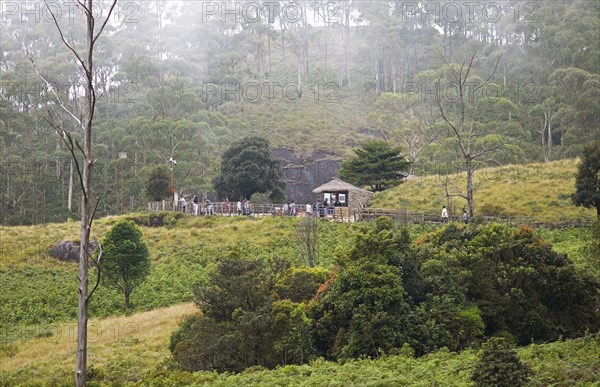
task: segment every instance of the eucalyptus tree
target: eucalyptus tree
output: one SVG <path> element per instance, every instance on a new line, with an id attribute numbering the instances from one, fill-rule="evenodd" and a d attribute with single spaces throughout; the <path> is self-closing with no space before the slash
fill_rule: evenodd
<path id="1" fill-rule="evenodd" d="M 498 152 L 512 143 L 521 135 L 519 126 L 505 119 L 495 120 L 490 120 L 491 110 L 497 109 L 497 104 L 511 106 L 510 101 L 488 96 L 482 92 L 482 88 L 493 87 L 492 79 L 498 67 L 501 57 L 490 60 L 489 65 L 493 66 L 486 79 L 475 76 L 476 53 L 473 53 L 459 64 L 444 61 L 446 79 L 440 78 L 436 88 L 436 104 L 441 117 L 454 141 L 457 153 L 464 164 L 464 168 L 466 172 L 466 190 L 462 190 L 455 184 L 449 181 L 457 191 L 450 193 L 447 184 L 446 189 L 447 196 L 456 196 L 464 198 L 467 202 L 470 217 L 474 217 L 474 186 L 473 179 L 479 161 L 489 159 L 494 152 Z M 453 89 L 450 95 L 448 89 Z"/>
<path id="2" fill-rule="evenodd" d="M 94 55 L 96 43 L 107 25 L 112 13 L 116 6 L 118 0 L 113 0 L 110 4 L 106 17 L 97 16 L 93 0 L 78 3 L 77 9 L 83 16 L 85 33 L 84 44 L 79 36 L 65 33 L 65 24 L 57 18 L 56 9 L 45 3 L 46 9 L 51 16 L 61 40 L 65 47 L 72 54 L 80 72 L 80 80 L 84 95 L 74 100 L 74 108 L 52 89 L 58 108 L 68 115 L 82 133 L 82 144 L 76 143 L 62 121 L 54 121 L 55 117 L 50 110 L 46 121 L 56 129 L 65 142 L 73 158 L 80 181 L 81 200 L 80 207 L 80 243 L 79 266 L 78 309 L 78 332 L 75 386 L 85 386 L 87 373 L 87 334 L 88 306 L 91 298 L 98 284 L 89 293 L 88 284 L 88 272 L 90 261 L 94 262 L 98 268 L 98 277 L 100 273 L 99 264 L 101 253 L 96 261 L 91 258 L 92 250 L 90 246 L 90 237 L 95 211 L 92 195 L 92 168 L 95 162 L 92 153 L 92 131 L 94 124 L 94 116 L 97 99 L 97 92 L 94 65 Z M 49 83 L 39 71 L 33 58 L 31 58 L 37 73 L 48 86 Z M 79 89 L 79 82 L 73 89 Z"/>

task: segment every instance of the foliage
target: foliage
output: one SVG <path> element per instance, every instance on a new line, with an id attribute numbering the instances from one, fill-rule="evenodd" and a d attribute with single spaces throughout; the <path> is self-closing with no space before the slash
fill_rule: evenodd
<path id="1" fill-rule="evenodd" d="M 270 192 L 273 199 L 280 199 L 285 185 L 282 179 L 282 173 L 280 162 L 272 157 L 269 143 L 267 139 L 259 137 L 247 137 L 233 143 L 222 155 L 220 175 L 215 181 L 215 188 L 221 197 L 228 197 L 233 199 L 242 198 L 250 199 L 254 193 L 266 193 Z"/>
<path id="2" fill-rule="evenodd" d="M 600 219 L 594 222 L 588 231 L 588 237 L 587 242 L 582 248 L 584 257 L 581 261 L 581 268 L 583 272 L 589 273 L 596 281 L 600 282 Z"/>
<path id="3" fill-rule="evenodd" d="M 146 195 L 149 201 L 160 201 L 164 199 L 168 198 L 170 185 L 169 180 L 169 173 L 166 167 L 162 165 L 156 165 L 151 168 L 149 173 L 148 178 L 146 185 Z"/>
<path id="4" fill-rule="evenodd" d="M 273 332 L 276 339 L 273 344 L 274 349 L 281 359 L 281 365 L 294 364 L 304 364 L 315 357 L 316 351 L 312 340 L 313 334 L 313 322 L 306 314 L 306 309 L 304 304 L 295 302 L 288 300 L 277 301 L 272 304 L 272 320 Z"/>
<path id="5" fill-rule="evenodd" d="M 469 349 L 454 353 L 440 348 L 463 350 L 489 335 L 488 325 L 491 302 L 475 302 L 465 290 L 474 283 L 473 276 L 489 276 L 488 281 L 480 280 L 500 296 L 520 303 L 519 289 L 509 283 L 515 271 L 526 271 L 527 266 L 518 266 L 508 258 L 520 254 L 525 262 L 539 255 L 545 261 L 555 255 L 538 254 L 539 244 L 551 247 L 529 232 L 501 226 L 468 228 L 450 224 L 447 228 L 414 226 L 408 231 L 386 218 L 367 224 L 321 223 L 322 263 L 331 269 L 336 249 L 338 269 L 320 289 L 309 307 L 305 306 L 327 271 L 322 268 L 295 267 L 289 270 L 274 270 L 276 256 L 298 257 L 293 229 L 302 219 L 282 218 L 248 219 L 183 217 L 168 227 L 143 227 L 153 261 L 150 276 L 131 297 L 138 310 L 149 310 L 193 299 L 192 284 L 199 283 L 208 288 L 214 268 L 232 252 L 264 262 L 264 272 L 258 275 L 265 285 L 275 282 L 269 295 L 269 307 L 251 315 L 245 303 L 232 303 L 241 310 L 236 323 L 241 331 L 249 326 L 242 319 L 253 315 L 258 327 L 264 326 L 263 321 L 270 320 L 272 336 L 264 341 L 271 341 L 274 364 L 287 365 L 270 371 L 255 368 L 236 375 L 207 372 L 187 373 L 167 357 L 169 335 L 182 319 L 183 311 L 175 315 L 164 309 L 124 317 L 101 320 L 96 317 L 123 313 L 120 304 L 121 294 L 104 287 L 98 289 L 91 307 L 93 333 L 98 332 L 90 348 L 96 354 L 93 363 L 99 383 L 125 385 L 143 382 L 148 385 L 201 384 L 223 385 L 242 384 L 256 385 L 313 383 L 319 385 L 335 382 L 340 385 L 377 383 L 394 384 L 467 384 L 476 360 L 475 353 Z M 46 257 L 47 247 L 57 240 L 77 237 L 77 224 L 71 223 L 40 226 L 2 228 L 3 254 L 0 281 L 14 291 L 2 293 L 0 321 L 6 334 L 0 344 L 1 368 L 0 381 L 4 384 L 62 385 L 72 383 L 71 358 L 65 349 L 70 336 L 57 330 L 69 331 L 76 299 L 75 265 L 52 261 Z M 348 329 L 337 337 L 339 322 L 331 314 L 315 323 L 313 309 L 331 290 L 337 279 L 347 267 L 370 281 L 387 278 L 396 287 L 397 267 L 401 267 L 404 300 L 411 314 L 404 344 L 388 350 L 376 359 L 346 360 L 345 364 L 310 359 L 324 355 L 316 338 L 332 337 L 337 352 L 341 352 Z M 584 338 L 518 348 L 519 357 L 532 368 L 532 380 L 539 384 L 572 385 L 576 383 L 598 383 L 598 336 L 592 335 Z M 585 323 L 584 304 L 587 292 L 575 289 L 573 307 L 558 303 L 551 313 L 564 307 L 564 315 L 550 323 L 567 328 L 574 323 L 562 319 L 571 314 Z M 572 251 L 581 240 L 590 240 L 582 230 L 545 231 L 543 237 L 556 242 L 562 251 Z M 198 336 L 208 347 L 225 346 L 237 337 L 222 324 L 208 325 L 204 320 L 200 326 L 216 330 L 215 336 Z M 559 292 L 572 293 L 570 269 L 568 265 L 559 270 L 565 282 L 550 281 Z M 119 221 L 132 215 L 99 220 L 95 229 L 100 237 Z M 373 300 L 361 300 L 368 314 L 384 301 L 373 296 Z M 373 260 L 379 273 L 364 273 L 363 261 Z M 539 266 L 541 281 L 555 269 L 547 263 Z M 181 360 L 194 362 L 194 352 L 181 347 Z M 126 337 L 114 335 L 133 325 L 137 329 Z M 507 246 L 518 245 L 518 240 L 531 240 L 511 253 Z M 485 254 L 492 269 L 484 271 L 486 259 L 472 259 L 479 254 Z M 350 329 L 373 328 L 359 323 L 363 316 L 356 316 L 357 323 Z M 580 281 L 591 292 L 596 285 Z M 193 306 L 186 304 L 185 313 L 194 313 Z M 515 294 L 507 292 L 503 284 L 515 289 Z M 497 266 L 502 257 L 506 259 L 506 266 Z M 526 276 L 523 281 L 533 281 L 532 287 L 540 284 Z M 582 255 L 575 264 L 579 268 L 584 261 Z M 543 296 L 556 302 L 554 293 Z M 374 296 L 386 294 L 382 286 Z M 348 303 L 344 308 L 361 311 Z M 27 247 L 19 248 L 18 241 L 24 241 Z M 410 243 L 409 232 L 418 242 Z M 413 359 L 410 348 L 420 357 Z M 139 214 L 141 224 L 147 219 Z M 181 340 L 173 338 L 174 346 Z M 30 246 L 43 245 L 39 250 Z"/>
<path id="6" fill-rule="evenodd" d="M 579 165 L 575 184 L 576 190 L 572 198 L 575 205 L 582 206 L 589 208 L 596 208 L 598 217 L 600 217 L 600 140 L 590 144 L 585 147 L 580 165 Z"/>
<path id="7" fill-rule="evenodd" d="M 277 22 L 261 14 L 248 26 L 242 13 L 232 16 L 238 24 L 217 18 L 206 23 L 193 23 L 204 16 L 201 3 L 166 2 L 155 8 L 151 3 L 140 5 L 135 24 L 125 17 L 106 27 L 111 38 L 97 48 L 103 52 L 94 74 L 98 82 L 94 171 L 103 183 L 94 190 L 105 198 L 112 197 L 119 187 L 118 152 L 127 152 L 128 158 L 123 161 L 124 197 L 133 198 L 134 208 L 143 206 L 146 167 L 165 162 L 171 155 L 179 161 L 173 177 L 181 191 L 211 189 L 210 183 L 218 172 L 218 157 L 232 142 L 250 133 L 270 139 L 273 148 L 295 150 L 300 158 L 319 159 L 322 151 L 335 158 L 348 156 L 358 144 L 375 137 L 386 137 L 403 147 L 409 160 L 418 160 L 414 174 L 420 176 L 455 166 L 458 158 L 447 131 L 438 131 L 433 112 L 437 84 L 446 102 L 456 102 L 456 88 L 447 76 L 450 68 L 458 72 L 456 61 L 476 49 L 480 54 L 473 63 L 467 109 L 477 108 L 476 129 L 519 130 L 523 134 L 484 165 L 540 161 L 579 156 L 583 145 L 598 139 L 599 49 L 597 43 L 598 3 L 593 1 L 543 2 L 533 10 L 507 10 L 502 0 L 498 22 L 491 23 L 485 12 L 474 9 L 467 26 L 445 17 L 424 17 L 419 11 L 408 17 L 399 2 L 343 2 L 331 23 L 292 23 L 276 14 Z M 75 215 L 67 209 L 70 156 L 52 128 L 40 119 L 36 110 L 40 101 L 56 102 L 45 86 L 41 88 L 29 57 L 37 64 L 58 95 L 65 95 L 67 85 L 81 84 L 81 79 L 51 23 L 39 23 L 16 12 L 7 14 L 2 44 L 6 57 L 0 100 L 0 142 L 3 148 L 2 172 L 11 178 L 3 181 L 1 214 L 4 224 L 28 224 L 63 221 Z M 502 55 L 500 66 L 486 88 L 476 90 L 482 79 L 476 75 L 491 74 L 495 58 Z M 102 200 L 97 214 L 105 215 L 118 212 L 118 201 Z M 66 23 L 65 30 L 76 42 L 85 36 L 75 23 Z M 500 139 L 494 134 L 480 141 L 489 145 Z M 200 35 L 206 44 L 196 44 Z M 424 142 L 434 141 L 422 150 Z M 314 15 L 324 16 L 319 8 Z"/>
<path id="8" fill-rule="evenodd" d="M 150 271 L 151 262 L 147 245 L 142 239 L 142 231 L 134 222 L 125 220 L 119 222 L 113 226 L 106 236 L 103 245 L 103 252 L 101 264 L 101 278 L 106 285 L 113 287 L 117 289 L 124 294 L 126 310 L 130 307 L 130 297 L 134 289 L 138 288 L 148 275 Z"/>
<path id="9" fill-rule="evenodd" d="M 556 340 L 561 336 L 575 337 L 584 334 L 587 329 L 594 331 L 600 327 L 600 316 L 591 305 L 597 305 L 599 283 L 579 273 L 565 255 L 554 252 L 549 244 L 538 238 L 530 228 L 524 227 L 514 231 L 505 226 L 494 224 L 473 229 L 451 224 L 425 237 L 420 246 L 424 281 L 428 295 L 450 295 L 462 303 L 476 305 L 481 313 L 487 336 L 506 330 L 515 336 L 520 344 L 526 344 L 532 341 Z"/>
<path id="10" fill-rule="evenodd" d="M 259 259 L 240 258 L 239 252 L 232 251 L 230 255 L 220 261 L 208 284 L 197 286 L 195 290 L 195 302 L 202 312 L 202 315 L 190 317 L 172 337 L 170 347 L 174 358 L 184 369 L 193 370 L 239 371 L 254 366 L 273 367 L 278 364 L 283 364 L 304 362 L 314 353 L 311 342 L 311 324 L 300 304 L 289 300 L 278 301 L 276 286 L 282 278 L 287 278 L 279 288 L 282 292 L 282 296 L 290 296 L 295 299 L 310 297 L 310 291 L 304 283 L 299 283 L 295 278 L 300 271 L 288 271 L 289 265 L 285 260 L 273 259 L 269 264 Z M 319 284 L 312 284 L 313 295 Z M 318 270 L 310 269 L 308 273 L 318 274 Z M 293 289 L 296 284 L 301 289 Z"/>
<path id="11" fill-rule="evenodd" d="M 530 371 L 519 359 L 514 349 L 510 348 L 506 340 L 496 338 L 492 338 L 485 343 L 483 347 L 483 352 L 480 359 L 477 363 L 474 371 L 472 375 L 472 379 L 478 387 L 488 386 L 509 387 L 516 387 L 526 385 Z"/>
<path id="12" fill-rule="evenodd" d="M 400 230 L 388 219 L 383 218 L 378 220 L 372 225 L 364 226 L 345 256 L 340 259 L 341 269 L 328 283 L 311 304 L 311 316 L 315 319 L 317 348 L 330 358 L 350 359 L 365 355 L 377 357 L 393 348 L 399 348 L 409 339 L 410 313 L 405 290 L 402 281 L 402 251 L 409 246 L 408 236 Z"/>
<path id="13" fill-rule="evenodd" d="M 308 301 L 315 295 L 320 285 L 324 283 L 328 277 L 328 271 L 321 267 L 294 267 L 285 273 L 279 281 L 275 284 L 274 289 L 279 298 L 290 300 L 297 303 Z"/>
<path id="14" fill-rule="evenodd" d="M 360 148 L 354 149 L 355 156 L 345 161 L 342 165 L 340 172 L 340 178 L 358 186 L 369 186 L 373 192 L 382 191 L 398 184 L 406 174 L 410 163 L 403 156 L 400 148 L 394 147 L 387 142 L 380 140 L 372 140 L 363 144 Z"/>
<path id="15" fill-rule="evenodd" d="M 319 263 L 318 237 L 319 227 L 319 219 L 307 216 L 303 220 L 296 228 L 296 237 L 300 247 L 301 257 L 308 266 L 313 267 Z"/>

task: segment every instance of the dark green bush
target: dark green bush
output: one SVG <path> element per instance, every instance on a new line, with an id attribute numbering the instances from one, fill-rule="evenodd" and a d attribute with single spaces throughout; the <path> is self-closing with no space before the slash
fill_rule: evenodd
<path id="1" fill-rule="evenodd" d="M 301 302 L 310 300 L 316 293 L 320 285 L 325 282 L 328 276 L 328 272 L 326 269 L 319 267 L 312 268 L 308 267 L 300 267 L 290 269 L 275 286 L 275 290 L 280 299 L 288 299 L 295 302 Z"/>
<path id="2" fill-rule="evenodd" d="M 479 387 L 517 387 L 525 385 L 528 380 L 530 372 L 529 368 L 520 361 L 516 353 L 504 339 L 498 338 L 493 338 L 484 344 L 482 355 L 476 365 L 471 380 Z"/>

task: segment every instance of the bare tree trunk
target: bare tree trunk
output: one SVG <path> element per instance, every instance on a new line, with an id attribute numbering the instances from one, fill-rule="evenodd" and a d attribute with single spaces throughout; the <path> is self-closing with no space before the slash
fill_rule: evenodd
<path id="1" fill-rule="evenodd" d="M 350 72 L 348 62 L 348 54 L 350 42 L 350 13 L 351 13 L 349 1 L 345 3 L 346 7 L 345 20 L 345 36 L 344 59 L 344 71 L 346 79 L 346 86 L 350 86 Z M 344 84 L 342 83 L 339 85 L 341 86 Z"/>
<path id="2" fill-rule="evenodd" d="M 283 26 L 282 25 L 281 34 L 281 38 L 282 58 L 282 63 L 283 69 L 282 67 L 283 75 L 283 79 L 285 79 L 286 75 L 286 60 L 285 41 L 285 30 Z"/>
<path id="3" fill-rule="evenodd" d="M 469 213 L 469 217 L 472 218 L 474 217 L 473 188 L 473 180 L 474 170 L 472 162 L 472 159 L 468 158 L 465 161 L 467 173 L 467 192 L 466 194 Z"/>
<path id="4" fill-rule="evenodd" d="M 73 172 L 74 174 L 73 165 L 73 161 L 71 158 L 70 165 L 69 185 L 68 188 L 68 208 L 69 212 L 72 211 L 72 207 L 73 187 Z"/>
<path id="5" fill-rule="evenodd" d="M 448 116 L 448 110 L 442 106 L 439 87 L 436 93 L 436 103 L 439 111 L 442 118 L 451 130 L 455 137 L 460 154 L 464 161 L 467 175 L 467 190 L 466 194 L 459 193 L 451 196 L 460 196 L 467 200 L 470 218 L 474 217 L 473 190 L 473 178 L 475 170 L 473 162 L 489 153 L 499 149 L 510 141 L 507 141 L 495 145 L 485 146 L 476 150 L 473 147 L 473 139 L 478 136 L 482 136 L 483 132 L 476 132 L 475 119 L 477 115 L 476 109 L 469 113 L 468 99 L 469 100 L 468 90 L 466 87 L 475 57 L 475 53 L 463 62 L 458 70 L 454 70 L 448 61 L 445 61 L 446 66 L 449 70 L 453 79 L 458 84 L 458 95 L 459 99 L 456 108 L 457 112 L 454 117 Z M 489 82 L 496 71 L 501 57 L 499 57 L 493 70 L 489 77 L 478 86 L 473 89 L 473 93 L 485 86 Z M 470 125 L 466 125 L 467 120 L 469 119 L 468 115 L 472 115 L 472 121 Z"/>
<path id="6" fill-rule="evenodd" d="M 547 147 L 548 161 L 550 161 L 552 156 L 552 125 L 552 117 L 550 113 L 546 114 L 547 128 Z"/>
<path id="7" fill-rule="evenodd" d="M 86 22 L 86 44 L 83 56 L 76 49 L 73 41 L 67 41 L 56 16 L 50 6 L 46 2 L 46 9 L 51 16 L 64 44 L 73 54 L 82 71 L 85 81 L 84 107 L 79 112 L 76 104 L 72 111 L 63 103 L 55 91 L 54 95 L 59 99 L 59 106 L 75 120 L 83 131 L 83 146 L 75 145 L 70 134 L 60 126 L 55 125 L 48 121 L 59 133 L 68 146 L 72 156 L 71 165 L 75 164 L 80 178 L 81 197 L 80 206 L 80 223 L 79 281 L 78 292 L 78 326 L 76 360 L 75 385 L 79 387 L 86 385 L 88 304 L 91 297 L 98 284 L 100 276 L 99 260 L 101 253 L 96 261 L 92 261 L 98 266 L 98 275 L 96 285 L 90 294 L 88 287 L 88 267 L 90 260 L 90 247 L 89 242 L 94 212 L 91 205 L 91 180 L 93 163 L 92 152 L 92 130 L 96 98 L 94 86 L 93 52 L 95 43 L 104 29 L 116 5 L 117 0 L 113 0 L 107 15 L 96 34 L 93 0 L 82 0 L 78 2 Z M 82 152 L 82 165 L 78 163 L 76 156 L 77 148 Z M 45 78 L 41 75 L 32 59 L 34 67 L 38 75 L 48 84 Z M 72 179 L 69 186 L 72 194 Z M 73 103 L 77 103 L 77 99 L 74 99 Z"/>
<path id="8" fill-rule="evenodd" d="M 272 76 L 272 60 L 271 41 L 271 32 L 269 29 L 267 36 L 267 40 L 268 58 L 268 66 L 269 68 L 268 73 L 268 78 L 269 80 Z"/>
<path id="9" fill-rule="evenodd" d="M 91 135 L 94 109 L 93 71 L 93 40 L 94 20 L 90 13 L 87 18 L 87 39 L 86 43 L 87 53 L 85 60 L 86 67 L 84 71 L 86 76 L 84 117 L 82 174 L 81 179 L 81 214 L 79 272 L 78 307 L 78 338 L 76 368 L 76 386 L 86 386 L 87 350 L 88 293 L 88 269 L 89 239 L 91 230 L 90 207 L 91 181 L 92 155 Z M 88 10 L 92 11 L 92 0 L 87 0 Z"/>

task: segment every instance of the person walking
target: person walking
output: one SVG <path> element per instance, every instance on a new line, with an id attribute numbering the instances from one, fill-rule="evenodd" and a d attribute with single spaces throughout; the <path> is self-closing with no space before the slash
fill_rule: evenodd
<path id="1" fill-rule="evenodd" d="M 214 214 L 213 209 L 213 205 L 211 201 L 207 198 L 206 200 L 205 198 L 205 215 L 212 215 Z"/>
<path id="2" fill-rule="evenodd" d="M 228 217 L 230 214 L 230 203 L 227 197 L 226 197 L 223 204 L 223 213 L 227 215 Z"/>
<path id="3" fill-rule="evenodd" d="M 237 209 L 238 215 L 241 215 L 242 213 L 242 204 L 241 200 L 238 200 L 237 205 Z"/>
<path id="4" fill-rule="evenodd" d="M 193 206 L 193 215 L 198 216 L 199 199 L 197 195 L 195 194 L 193 197 L 193 202 L 192 200 Z"/>
<path id="5" fill-rule="evenodd" d="M 463 209 L 462 219 L 465 224 L 468 224 L 469 223 L 469 219 L 466 209 Z"/>
<path id="6" fill-rule="evenodd" d="M 445 206 L 444 206 L 442 210 L 441 216 L 441 220 L 444 224 L 448 222 L 448 212 Z"/>
<path id="7" fill-rule="evenodd" d="M 285 202 L 282 207 L 282 215 L 285 216 L 289 216 L 289 206 L 288 202 Z"/>
<path id="8" fill-rule="evenodd" d="M 306 206 L 306 217 L 308 218 L 312 216 L 312 207 L 311 203 L 307 203 Z"/>

